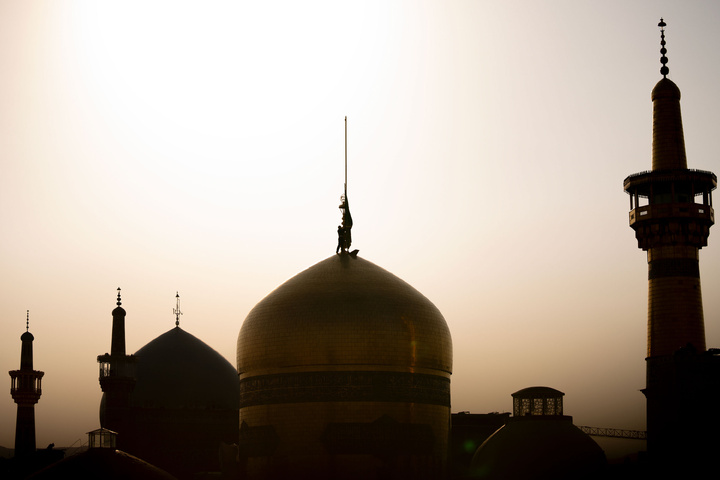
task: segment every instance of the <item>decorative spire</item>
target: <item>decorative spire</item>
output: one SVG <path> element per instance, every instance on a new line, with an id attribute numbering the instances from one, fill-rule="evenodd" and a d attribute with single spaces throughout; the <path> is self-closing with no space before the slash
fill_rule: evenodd
<path id="1" fill-rule="evenodd" d="M 26 315 L 26 332 L 29 332 L 29 310 L 27 310 Z"/>
<path id="2" fill-rule="evenodd" d="M 661 57 L 660 61 L 663 66 L 661 67 L 660 72 L 663 76 L 663 78 L 666 78 L 669 72 L 669 68 L 665 65 L 668 63 L 668 59 L 666 56 L 667 50 L 665 47 L 666 43 L 665 39 L 664 28 L 666 25 L 662 17 L 658 25 L 660 27 L 661 35 L 661 47 L 660 52 L 662 56 Z"/>
<path id="3" fill-rule="evenodd" d="M 175 323 L 176 327 L 179 327 L 179 316 L 183 314 L 180 310 L 179 303 L 179 294 L 180 293 L 176 292 L 176 306 L 173 310 L 173 314 L 174 313 L 176 317 L 176 321 Z"/>
<path id="4" fill-rule="evenodd" d="M 116 304 L 119 308 L 120 307 L 122 303 L 121 302 L 121 289 L 119 286 L 117 289 L 118 293 L 117 296 L 117 300 Z"/>

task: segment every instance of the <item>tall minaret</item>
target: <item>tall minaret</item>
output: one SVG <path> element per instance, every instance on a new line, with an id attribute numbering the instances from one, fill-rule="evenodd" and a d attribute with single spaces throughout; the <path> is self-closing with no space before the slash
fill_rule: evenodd
<path id="1" fill-rule="evenodd" d="M 680 90 L 667 76 L 669 72 L 664 29 L 666 25 L 661 18 L 661 79 L 652 90 L 653 114 L 652 170 L 631 175 L 624 180 L 624 189 L 630 196 L 629 223 L 635 232 L 639 248 L 647 251 L 648 271 L 648 333 L 646 367 L 647 371 L 645 394 L 647 405 L 648 451 L 658 459 L 665 454 L 675 455 L 682 442 L 692 442 L 688 428 L 701 422 L 698 411 L 702 387 L 696 377 L 686 369 L 682 358 L 699 357 L 706 350 L 699 268 L 699 249 L 707 245 L 710 228 L 714 223 L 711 193 L 717 186 L 716 174 L 687 168 L 680 104 Z"/>
<path id="2" fill-rule="evenodd" d="M 118 288 L 116 307 L 112 312 L 113 324 L 112 322 L 111 352 L 96 357 L 100 366 L 99 373 L 99 380 L 104 396 L 100 417 L 101 426 L 121 434 L 117 441 L 122 442 L 122 434 L 131 392 L 135 386 L 134 369 L 135 356 L 126 354 L 125 337 L 125 320 L 126 312 L 122 307 L 120 288 Z"/>
<path id="3" fill-rule="evenodd" d="M 35 453 L 36 447 L 34 406 L 38 401 L 42 393 L 41 382 L 44 372 L 33 370 L 33 345 L 34 337 L 29 331 L 29 310 L 26 319 L 26 332 L 21 335 L 21 362 L 19 370 L 8 371 L 11 377 L 11 394 L 13 399 L 18 406 L 17 413 L 15 444 L 15 457 L 22 457 Z"/>

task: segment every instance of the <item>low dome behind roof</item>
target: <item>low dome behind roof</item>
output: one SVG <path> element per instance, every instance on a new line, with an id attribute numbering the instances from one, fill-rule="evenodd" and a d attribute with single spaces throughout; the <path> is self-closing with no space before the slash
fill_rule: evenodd
<path id="1" fill-rule="evenodd" d="M 137 359 L 136 370 L 136 384 L 131 396 L 131 404 L 135 407 L 173 408 L 206 408 L 239 409 L 239 384 L 236 370 L 222 355 L 200 340 L 179 327 L 175 327 L 150 342 L 135 353 Z"/>
<path id="2" fill-rule="evenodd" d="M 510 417 L 507 423 L 487 439 L 477 450 L 472 460 L 473 478 L 502 479 L 514 478 L 567 479 L 587 478 L 603 470 L 606 464 L 604 452 L 592 438 L 573 425 L 571 417 Z"/>
<path id="3" fill-rule="evenodd" d="M 141 459 L 122 451 L 108 448 L 92 448 L 80 453 L 67 457 L 43 469 L 29 477 L 36 480 L 65 478 L 77 480 L 101 479 L 106 480 L 122 480 L 131 478 L 138 480 L 177 480 L 175 476 Z"/>

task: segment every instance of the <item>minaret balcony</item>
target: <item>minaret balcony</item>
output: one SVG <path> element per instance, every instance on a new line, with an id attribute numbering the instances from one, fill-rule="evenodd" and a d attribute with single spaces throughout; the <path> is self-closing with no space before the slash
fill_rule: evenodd
<path id="1" fill-rule="evenodd" d="M 679 169 L 675 170 L 663 170 L 647 171 L 636 173 L 625 178 L 623 183 L 625 191 L 632 194 L 636 193 L 644 197 L 648 197 L 652 195 L 653 187 L 673 184 L 680 188 L 688 191 L 692 190 L 695 194 L 699 194 L 705 191 L 713 191 L 717 186 L 717 178 L 715 174 L 709 171 L 694 169 Z"/>
<path id="2" fill-rule="evenodd" d="M 117 355 L 106 354 L 98 356 L 99 370 L 99 378 L 101 381 L 106 378 L 134 378 L 135 374 L 135 357 L 132 355 Z"/>
<path id="3" fill-rule="evenodd" d="M 712 207 L 704 204 L 690 203 L 669 203 L 640 206 L 629 211 L 629 225 L 634 228 L 635 224 L 647 222 L 655 222 L 665 220 L 694 220 L 702 224 L 709 226 L 714 225 L 714 211 Z"/>
<path id="4" fill-rule="evenodd" d="M 37 403 L 42 393 L 41 382 L 44 372 L 38 371 L 31 371 L 15 370 L 9 372 L 11 379 L 11 395 L 15 403 L 24 404 L 32 404 Z"/>

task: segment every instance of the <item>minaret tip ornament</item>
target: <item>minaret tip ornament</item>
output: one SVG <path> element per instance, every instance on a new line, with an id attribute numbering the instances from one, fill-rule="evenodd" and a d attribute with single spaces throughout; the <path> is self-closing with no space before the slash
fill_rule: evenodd
<path id="1" fill-rule="evenodd" d="M 26 313 L 26 332 L 29 332 L 29 310 L 27 310 Z"/>
<path id="2" fill-rule="evenodd" d="M 117 289 L 118 293 L 117 296 L 117 300 L 116 304 L 119 308 L 121 305 L 121 289 L 119 286 Z"/>
<path id="3" fill-rule="evenodd" d="M 176 327 L 179 327 L 179 316 L 183 314 L 180 310 L 179 303 L 179 294 L 180 293 L 176 292 L 176 306 L 173 310 L 174 315 L 176 316 L 176 321 L 175 323 Z"/>
<path id="4" fill-rule="evenodd" d="M 665 47 L 666 43 L 665 39 L 664 28 L 666 25 L 662 17 L 658 25 L 661 30 L 661 47 L 660 52 L 662 56 L 661 57 L 660 61 L 662 65 L 660 72 L 663 76 L 663 78 L 666 78 L 669 72 L 669 68 L 667 67 L 668 59 L 666 56 L 667 50 Z"/>

